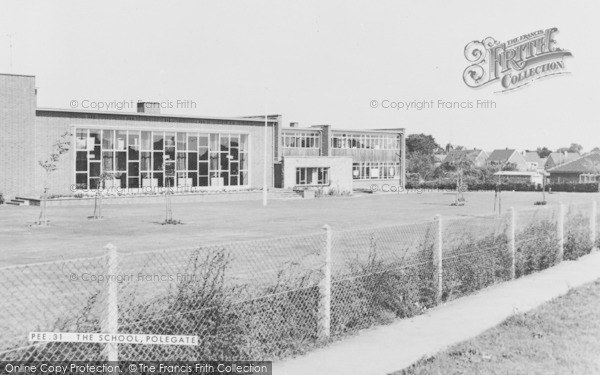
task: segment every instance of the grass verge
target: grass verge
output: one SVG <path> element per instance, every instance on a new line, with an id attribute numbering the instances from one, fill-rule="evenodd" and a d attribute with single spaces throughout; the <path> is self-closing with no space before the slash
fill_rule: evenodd
<path id="1" fill-rule="evenodd" d="M 600 374 L 600 279 L 595 282 L 578 288 L 528 313 L 515 315 L 496 327 L 468 341 L 455 345 L 433 357 L 420 360 L 409 368 L 394 373 L 391 375 L 427 374 Z"/>

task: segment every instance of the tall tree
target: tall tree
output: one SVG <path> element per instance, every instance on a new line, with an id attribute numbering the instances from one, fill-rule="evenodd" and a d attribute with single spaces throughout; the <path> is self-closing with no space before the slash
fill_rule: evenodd
<path id="1" fill-rule="evenodd" d="M 562 147 L 557 150 L 557 152 L 561 153 L 565 152 L 574 153 L 581 153 L 583 150 L 583 146 L 579 145 L 581 144 L 574 143 L 570 143 L 572 144 L 568 147 Z"/>
<path id="2" fill-rule="evenodd" d="M 441 147 L 437 143 L 432 135 L 420 134 L 412 134 L 406 137 L 406 148 L 409 153 L 414 153 L 416 152 L 428 155 L 433 155 Z"/>
<path id="3" fill-rule="evenodd" d="M 548 157 L 551 153 L 552 152 L 549 148 L 545 147 L 538 147 L 536 151 L 538 155 L 540 158 L 544 158 Z"/>

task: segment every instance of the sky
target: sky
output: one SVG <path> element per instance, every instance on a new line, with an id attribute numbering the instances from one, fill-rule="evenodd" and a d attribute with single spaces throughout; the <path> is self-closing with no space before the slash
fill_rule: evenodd
<path id="1" fill-rule="evenodd" d="M 214 116 L 238 116 L 281 113 L 285 122 L 299 122 L 301 126 L 325 124 L 344 129 L 406 128 L 408 133 L 432 134 L 438 142 L 492 150 L 496 148 L 534 149 L 540 145 L 553 149 L 579 142 L 588 151 L 600 144 L 600 50 L 597 43 L 600 2 L 593 0 L 573 2 L 550 0 L 486 2 L 478 1 L 175 1 L 111 1 L 94 2 L 78 1 L 3 1 L 0 5 L 0 73 L 35 75 L 39 107 L 66 108 L 103 103 L 145 100 L 172 104 L 163 113 Z M 461 76 L 469 64 L 463 53 L 467 43 L 491 36 L 503 42 L 533 31 L 557 26 L 556 44 L 574 55 L 564 60 L 569 74 L 540 80 L 522 89 L 498 94 L 499 84 L 476 89 L 466 86 Z M 496 108 L 438 109 L 439 102 L 495 101 Z M 434 108 L 420 110 L 387 108 L 391 103 L 434 100 Z"/>

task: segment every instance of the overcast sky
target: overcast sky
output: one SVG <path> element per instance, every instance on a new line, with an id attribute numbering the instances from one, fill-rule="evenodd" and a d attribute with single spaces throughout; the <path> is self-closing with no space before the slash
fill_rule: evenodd
<path id="1" fill-rule="evenodd" d="M 69 108 L 72 100 L 112 101 L 135 100 L 171 101 L 186 100 L 196 102 L 196 108 L 171 108 L 162 112 L 219 116 L 255 115 L 267 112 L 283 114 L 285 122 L 296 121 L 302 125 L 329 124 L 338 128 L 372 128 L 405 127 L 409 133 L 429 133 L 443 144 L 447 142 L 489 150 L 507 147 L 535 149 L 538 145 L 556 148 L 577 141 L 587 150 L 600 145 L 600 52 L 597 26 L 600 15 L 600 2 L 596 0 L 572 2 L 564 1 L 337 1 L 177 1 L 114 1 L 90 2 L 77 0 L 70 2 L 3 2 L 0 6 L 0 72 L 10 73 L 12 56 L 12 73 L 37 75 L 38 107 Z M 574 53 L 564 62 L 571 74 L 540 80 L 523 89 L 497 95 L 498 84 L 475 90 L 466 86 L 461 77 L 468 63 L 464 56 L 465 44 L 491 36 L 503 42 L 535 30 L 558 27 L 557 45 Z M 405 111 L 371 107 L 371 100 L 409 101 L 418 100 L 470 101 L 495 100 L 498 108 L 487 110 L 474 109 Z"/>

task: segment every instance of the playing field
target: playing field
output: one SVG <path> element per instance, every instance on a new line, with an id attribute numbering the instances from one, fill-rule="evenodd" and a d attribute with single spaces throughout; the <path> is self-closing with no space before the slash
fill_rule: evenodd
<path id="1" fill-rule="evenodd" d="M 494 193 L 465 193 L 467 204 L 462 207 L 450 207 L 454 199 L 454 194 L 431 193 L 387 194 L 357 194 L 351 197 L 335 197 L 310 200 L 296 199 L 272 200 L 267 207 L 263 207 L 261 201 L 251 201 L 180 203 L 173 196 L 173 217 L 182 221 L 183 225 L 160 225 L 164 218 L 164 204 L 116 205 L 104 205 L 103 210 L 104 220 L 89 220 L 93 210 L 91 206 L 61 207 L 48 207 L 48 217 L 51 222 L 48 227 L 31 226 L 39 214 L 39 207 L 0 206 L 0 266 L 102 255 L 103 247 L 110 242 L 117 246 L 120 252 L 130 252 L 171 249 L 252 239 L 260 239 L 321 232 L 324 224 L 330 225 L 333 230 L 348 230 L 378 226 L 416 223 L 431 220 L 436 213 L 447 217 L 492 214 L 494 209 Z M 533 208 L 533 202 L 541 199 L 541 193 L 517 192 L 503 192 L 502 197 L 503 210 L 513 206 L 517 209 Z M 551 205 L 560 202 L 567 204 L 585 202 L 597 198 L 600 194 L 580 193 L 555 193 L 546 195 Z"/>

